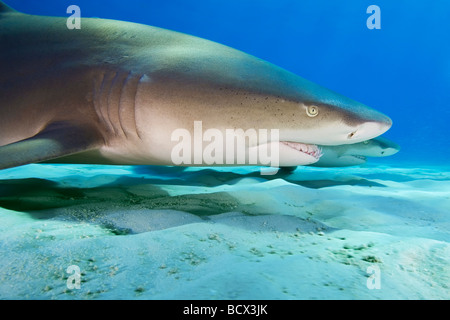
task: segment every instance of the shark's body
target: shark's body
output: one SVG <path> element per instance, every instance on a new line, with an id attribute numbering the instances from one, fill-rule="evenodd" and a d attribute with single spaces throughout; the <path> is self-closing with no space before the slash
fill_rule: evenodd
<path id="1" fill-rule="evenodd" d="M 144 164 L 173 165 L 172 150 L 177 143 L 171 136 L 176 129 L 184 128 L 193 134 L 194 121 L 201 121 L 204 129 L 214 128 L 225 134 L 226 129 L 279 129 L 279 141 L 263 140 L 252 146 L 258 148 L 272 144 L 279 146 L 280 165 L 302 165 L 318 161 L 317 145 L 336 145 L 354 143 L 375 137 L 387 131 L 392 123 L 388 117 L 362 104 L 337 94 L 262 60 L 217 43 L 175 32 L 139 24 L 103 19 L 82 19 L 81 30 L 68 30 L 65 18 L 34 16 L 16 12 L 0 2 L 0 169 L 36 162 L 51 161 L 82 163 Z"/>
<path id="2" fill-rule="evenodd" d="M 319 160 L 310 166 L 325 167 L 341 167 L 359 165 L 366 163 L 368 157 L 384 157 L 392 155 L 398 152 L 400 148 L 397 144 L 383 137 L 379 137 L 354 144 L 334 146 L 321 146 L 322 151 L 322 155 Z"/>

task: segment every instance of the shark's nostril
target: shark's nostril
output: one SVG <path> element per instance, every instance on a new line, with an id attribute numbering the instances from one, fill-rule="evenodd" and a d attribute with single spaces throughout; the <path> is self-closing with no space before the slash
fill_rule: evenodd
<path id="1" fill-rule="evenodd" d="M 356 131 L 353 131 L 355 132 L 350 132 L 352 133 L 348 134 L 348 139 L 352 139 L 353 137 L 356 133 Z"/>

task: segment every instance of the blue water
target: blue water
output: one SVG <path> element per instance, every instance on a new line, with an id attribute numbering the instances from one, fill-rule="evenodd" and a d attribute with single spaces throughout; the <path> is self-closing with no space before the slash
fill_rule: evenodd
<path id="1" fill-rule="evenodd" d="M 394 1 L 386 0 L 368 1 L 356 0 L 343 3 L 330 0 L 263 0 L 259 1 L 245 0 L 194 0 L 190 1 L 178 0 L 157 1 L 147 0 L 110 1 L 66 0 L 9 0 L 5 2 L 18 10 L 32 14 L 66 16 L 66 8 L 72 4 L 80 5 L 82 16 L 117 19 L 157 26 L 190 34 L 225 44 L 269 61 L 299 75 L 383 112 L 393 118 L 394 126 L 384 135 L 402 145 L 402 151 L 388 160 L 399 161 L 406 165 L 447 163 L 450 153 L 450 136 L 448 132 L 450 91 L 450 23 L 448 19 L 450 5 L 449 1 Z M 377 4 L 381 10 L 381 29 L 368 30 L 365 22 L 369 16 L 366 12 L 367 6 Z"/>

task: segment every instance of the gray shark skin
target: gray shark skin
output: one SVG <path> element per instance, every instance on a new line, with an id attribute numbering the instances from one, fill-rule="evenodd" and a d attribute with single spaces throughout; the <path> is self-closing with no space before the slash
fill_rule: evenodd
<path id="1" fill-rule="evenodd" d="M 170 138 L 175 129 L 185 128 L 194 136 L 193 121 L 201 121 L 205 129 L 214 128 L 225 134 L 226 129 L 279 129 L 279 141 L 267 139 L 258 141 L 253 147 L 260 148 L 272 144 L 279 145 L 280 165 L 302 165 L 317 162 L 318 156 L 309 152 L 316 145 L 337 145 L 357 143 L 381 135 L 392 126 L 391 119 L 378 111 L 331 91 L 267 62 L 234 49 L 206 40 L 176 32 L 134 23 L 94 18 L 82 18 L 81 30 L 69 30 L 66 25 L 67 17 L 49 17 L 29 15 L 17 12 L 0 1 L 0 170 L 36 162 L 63 162 L 67 163 L 173 165 L 171 153 L 177 142 Z"/>

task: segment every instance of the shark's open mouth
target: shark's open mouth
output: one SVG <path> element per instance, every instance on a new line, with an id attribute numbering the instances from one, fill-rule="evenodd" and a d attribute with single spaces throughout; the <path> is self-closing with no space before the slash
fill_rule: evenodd
<path id="1" fill-rule="evenodd" d="M 281 143 L 290 147 L 291 148 L 303 153 L 307 154 L 317 159 L 318 160 L 322 155 L 322 151 L 318 146 L 314 145 L 307 144 L 294 142 L 281 141 L 280 143 Z"/>

